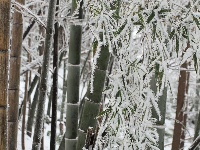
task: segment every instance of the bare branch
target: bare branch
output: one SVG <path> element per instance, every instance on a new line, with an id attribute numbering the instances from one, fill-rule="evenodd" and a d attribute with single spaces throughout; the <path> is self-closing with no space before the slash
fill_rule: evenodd
<path id="1" fill-rule="evenodd" d="M 199 145 L 200 141 L 200 135 L 199 135 L 192 144 L 189 148 L 188 150 L 193 150 Z"/>

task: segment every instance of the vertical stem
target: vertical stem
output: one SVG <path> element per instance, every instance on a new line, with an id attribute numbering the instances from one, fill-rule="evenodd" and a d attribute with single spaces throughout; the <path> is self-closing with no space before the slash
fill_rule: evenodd
<path id="1" fill-rule="evenodd" d="M 9 124 L 7 127 L 7 116 L 8 106 L 7 102 L 8 94 L 8 60 L 9 50 L 8 52 L 9 46 L 9 42 L 10 22 L 10 0 L 0 0 L 0 71 L 1 69 L 0 74 L 0 132 L 0 149 L 5 150 L 8 148 L 7 146 L 8 141 L 7 140 L 8 132 L 7 128 L 11 126 L 13 126 Z M 12 141 L 15 142 L 17 141 Z"/>
<path id="2" fill-rule="evenodd" d="M 42 132 L 41 145 L 40 150 L 44 150 L 44 121 L 43 123 Z"/>
<path id="3" fill-rule="evenodd" d="M 51 111 L 52 97 L 53 89 L 53 85 L 52 85 L 50 90 L 50 94 L 48 98 L 49 101 L 48 102 L 47 112 L 47 116 L 51 117 L 49 116 L 51 116 Z"/>
<path id="4" fill-rule="evenodd" d="M 159 121 L 159 117 L 154 107 L 152 109 L 152 116 L 154 119 L 155 117 L 157 121 L 156 122 L 156 126 L 158 126 L 157 131 L 159 136 L 158 147 L 160 150 L 164 150 L 164 144 L 165 128 L 164 129 L 165 122 L 166 106 L 167 94 L 167 90 L 166 86 L 163 90 L 163 92 L 162 96 L 159 97 L 158 103 L 158 107 L 160 111 L 161 118 Z M 154 92 L 155 94 L 157 91 L 157 84 L 156 84 L 157 82 L 154 74 L 153 76 L 150 83 L 151 87 L 151 88 Z"/>
<path id="5" fill-rule="evenodd" d="M 31 84 L 30 88 L 28 92 L 28 96 L 30 96 L 33 90 L 37 83 L 37 85 L 35 93 L 31 107 L 30 114 L 27 121 L 27 135 L 31 137 L 32 135 L 32 129 L 35 113 L 36 108 L 37 106 L 39 95 L 39 87 L 40 83 L 38 82 L 41 82 L 37 80 L 39 80 L 39 77 L 37 76 L 35 76 L 32 83 Z M 39 55 L 41 56 L 43 54 L 44 48 L 44 41 L 42 41 L 41 44 L 38 49 L 39 49 Z M 39 31 L 42 36 L 44 36 L 44 31 L 43 27 L 39 26 Z M 40 75 L 41 73 L 41 67 L 39 67 L 38 72 Z"/>
<path id="6" fill-rule="evenodd" d="M 184 139 L 180 139 L 183 138 L 185 126 L 184 125 L 184 119 L 186 116 L 185 111 L 184 113 L 185 102 L 185 98 L 187 79 L 187 72 L 183 69 L 187 69 L 187 62 L 186 62 L 180 66 L 182 70 L 180 72 L 179 82 L 178 89 L 177 104 L 176 115 L 174 129 L 173 139 L 172 146 L 172 150 L 177 150 L 181 148 L 183 148 L 184 143 Z"/>
<path id="7" fill-rule="evenodd" d="M 9 80 L 8 101 L 10 108 L 9 106 L 8 113 L 8 132 L 9 130 L 8 139 L 8 149 L 11 150 L 16 149 L 17 147 L 17 142 L 18 122 L 18 112 L 19 94 L 20 74 L 21 54 L 22 41 L 23 27 L 23 21 L 22 14 L 19 12 L 18 13 L 19 10 L 16 6 L 15 9 L 18 10 L 14 12 L 13 17 L 12 34 L 11 48 L 10 59 L 10 70 Z M 25 0 L 17 0 L 15 1 L 23 5 L 25 2 Z M 0 5 L 1 7 L 1 3 Z"/>
<path id="8" fill-rule="evenodd" d="M 65 138 L 66 136 L 65 146 L 66 144 L 65 149 L 68 150 L 75 150 L 76 148 L 77 137 L 78 119 L 78 110 L 79 94 L 79 90 L 80 70 L 80 57 L 81 45 L 82 31 L 82 27 L 79 25 L 71 25 L 70 30 L 69 52 L 68 67 L 67 86 L 67 96 L 66 115 L 66 120 L 67 118 L 66 125 L 66 131 Z M 77 7 L 78 1 L 78 0 L 72 0 L 72 14 Z M 79 9 L 78 19 L 82 19 L 82 3 Z"/>
<path id="9" fill-rule="evenodd" d="M 196 91 L 195 104 L 194 103 L 195 107 L 194 105 L 195 109 L 196 116 L 195 119 L 195 128 L 193 141 L 196 141 L 194 140 L 198 137 L 200 129 L 200 116 L 199 105 L 200 91 L 200 87 L 199 82 L 200 84 L 200 80 L 199 77 L 196 81 L 196 85 L 197 83 L 196 87 Z M 199 148 L 196 149 L 199 150 Z"/>
<path id="10" fill-rule="evenodd" d="M 185 113 L 185 109 L 187 109 L 187 105 L 185 97 L 185 94 L 187 94 L 188 86 L 189 83 L 186 81 L 189 81 L 189 75 L 186 70 L 187 70 L 188 66 L 188 64 L 186 60 L 181 66 L 181 68 L 179 78 L 178 87 L 177 102 L 176 115 L 174 129 L 172 145 L 172 150 L 174 150 L 183 149 L 184 145 L 185 131 L 186 120 L 187 114 Z M 184 51 L 185 53 L 187 50 L 190 46 L 189 42 L 188 41 L 187 46 Z"/>
<path id="11" fill-rule="evenodd" d="M 28 105 L 28 117 L 30 113 L 31 103 L 31 95 L 28 94 L 28 92 L 27 92 L 28 96 L 27 94 Z M 32 73 L 30 70 L 29 77 L 29 82 L 28 80 L 29 84 L 29 89 L 30 87 L 30 86 L 32 79 Z M 30 53 L 28 56 L 28 62 L 31 62 L 32 60 Z M 31 46 L 31 40 L 29 37 L 29 46 Z M 28 91 L 29 91 L 29 90 L 28 89 Z"/>
<path id="12" fill-rule="evenodd" d="M 60 121 L 63 121 L 64 108 L 65 104 L 66 94 L 67 90 L 67 86 L 66 73 L 66 58 L 64 61 L 63 77 L 63 92 L 62 99 L 61 108 Z"/>
<path id="13" fill-rule="evenodd" d="M 22 150 L 25 150 L 25 129 L 26 115 L 26 108 L 27 100 L 28 96 L 27 98 L 28 94 L 28 81 L 29 83 L 28 76 L 28 70 L 25 75 L 26 76 L 25 83 L 25 89 L 24 98 L 23 113 L 22 128 L 22 141 L 21 142 L 22 146 Z"/>
<path id="14" fill-rule="evenodd" d="M 58 31 L 59 25 L 57 21 L 54 26 L 55 31 L 54 36 L 54 47 L 53 54 L 54 52 L 53 63 L 53 70 L 54 68 L 53 77 L 53 90 L 52 94 L 53 92 L 52 99 L 52 114 L 51 129 L 51 133 L 50 146 L 50 150 L 55 150 L 56 146 L 56 133 L 57 117 L 57 104 L 58 82 L 58 43 L 59 45 L 58 40 Z M 56 12 L 57 11 L 58 11 L 59 7 L 59 0 L 57 0 Z M 58 16 L 57 12 L 55 15 L 56 17 Z"/>
<path id="15" fill-rule="evenodd" d="M 55 7 L 56 1 L 54 0 L 50 0 L 49 2 L 49 6 L 46 31 L 45 43 L 45 47 L 44 51 L 42 69 L 41 74 L 40 89 L 39 87 L 40 94 L 39 92 L 38 106 L 36 118 L 36 123 L 34 133 L 33 141 L 32 146 L 32 150 L 39 150 L 41 145 L 41 139 L 42 129 L 44 118 L 44 109 L 47 92 L 47 85 L 49 70 L 50 59 L 50 55 L 52 39 L 53 29 L 54 21 Z"/>
<path id="16" fill-rule="evenodd" d="M 84 148 L 82 147 L 88 148 L 90 145 L 85 144 L 86 136 L 89 127 L 92 127 L 95 131 L 96 125 L 96 121 L 97 123 L 96 116 L 98 115 L 100 108 L 100 104 L 102 97 L 102 92 L 104 87 L 104 83 L 106 78 L 106 72 L 110 56 L 108 48 L 108 45 L 102 45 L 101 48 L 100 56 L 97 60 L 97 63 L 96 68 L 94 72 L 93 91 L 93 93 L 90 93 L 90 88 L 88 88 L 88 89 L 85 96 L 83 101 L 84 101 L 83 107 L 81 111 L 80 119 L 79 124 L 79 130 L 77 146 L 77 150 Z M 103 40 L 103 36 L 101 32 L 100 36 L 101 40 Z"/>
<path id="17" fill-rule="evenodd" d="M 30 112 L 27 123 L 27 134 L 30 138 L 32 135 L 32 130 L 34 118 L 36 108 L 38 100 L 39 92 L 39 87 L 37 84 L 36 90 L 32 103 L 31 107 Z"/>

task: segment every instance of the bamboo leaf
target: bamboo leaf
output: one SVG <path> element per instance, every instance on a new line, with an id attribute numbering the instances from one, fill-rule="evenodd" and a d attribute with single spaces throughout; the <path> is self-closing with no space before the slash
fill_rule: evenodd
<path id="1" fill-rule="evenodd" d="M 169 38 L 172 39 L 175 33 L 175 29 L 174 28 L 170 34 L 169 33 Z"/>
<path id="2" fill-rule="evenodd" d="M 143 17 L 142 14 L 138 13 L 139 18 L 142 23 L 144 23 Z"/>
<path id="3" fill-rule="evenodd" d="M 177 56 L 178 58 L 179 45 L 179 39 L 177 34 L 176 37 L 176 50 Z"/>
<path id="4" fill-rule="evenodd" d="M 151 23 L 149 22 L 154 18 L 155 14 L 155 12 L 153 10 L 151 14 L 148 18 L 147 21 L 147 23 Z"/>
<path id="5" fill-rule="evenodd" d="M 144 27 L 143 25 L 141 26 L 140 26 L 137 32 L 138 33 L 145 28 Z"/>
<path id="6" fill-rule="evenodd" d="M 123 30 L 125 27 L 127 23 L 127 19 L 123 24 L 118 30 L 119 31 L 115 32 L 115 35 L 119 35 Z"/>
<path id="7" fill-rule="evenodd" d="M 193 14 L 193 19 L 195 22 L 199 30 L 200 30 L 200 24 L 199 20 L 195 17 L 194 16 Z"/>
<path id="8" fill-rule="evenodd" d="M 187 39 L 188 39 L 189 35 L 188 37 L 188 30 L 185 26 L 181 27 L 183 28 L 183 31 L 182 36 Z"/>
<path id="9" fill-rule="evenodd" d="M 137 25 L 144 25 L 139 21 L 135 22 L 132 24 Z"/>
<path id="10" fill-rule="evenodd" d="M 171 9 L 160 9 L 162 10 L 158 11 L 158 15 L 159 13 L 160 15 L 168 12 L 171 12 Z"/>
<path id="11" fill-rule="evenodd" d="M 153 36 L 152 37 L 153 41 L 155 41 L 156 31 L 156 25 L 157 24 L 153 23 L 153 34 L 152 32 Z"/>

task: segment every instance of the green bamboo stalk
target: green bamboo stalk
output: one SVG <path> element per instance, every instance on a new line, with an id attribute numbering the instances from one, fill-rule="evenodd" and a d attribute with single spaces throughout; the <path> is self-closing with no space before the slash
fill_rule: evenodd
<path id="1" fill-rule="evenodd" d="M 93 131 L 96 132 L 95 130 L 97 121 L 96 118 L 99 113 L 100 109 L 100 103 L 102 99 L 102 93 L 104 86 L 106 78 L 106 72 L 108 65 L 110 56 L 109 52 L 108 45 L 102 45 L 101 49 L 100 56 L 97 60 L 97 64 L 94 73 L 93 89 L 93 93 L 90 93 L 91 89 L 89 87 L 88 89 L 82 103 L 83 103 L 83 106 L 81 106 L 81 112 L 79 124 L 79 129 L 77 146 L 76 150 L 81 150 L 84 146 L 87 150 L 88 149 L 90 145 L 86 142 L 86 135 L 89 128 L 89 127 L 93 127 Z M 115 11 L 113 14 L 114 20 L 115 18 L 118 22 L 119 16 L 119 11 L 121 3 L 121 0 L 117 0 L 112 3 L 111 8 Z M 103 40 L 103 36 L 100 32 L 100 37 L 101 41 Z M 93 147 L 95 142 L 96 141 L 93 141 Z"/>
<path id="2" fill-rule="evenodd" d="M 154 107 L 152 107 L 152 116 L 154 119 L 155 117 L 157 121 L 156 122 L 156 126 L 158 127 L 157 130 L 159 136 L 158 147 L 160 150 L 164 150 L 164 141 L 165 129 L 164 125 L 165 127 L 165 120 L 166 108 L 167 92 L 167 88 L 166 86 L 163 90 L 163 92 L 162 96 L 159 97 L 158 103 L 158 107 L 160 111 L 161 118 L 159 121 L 159 117 Z M 157 82 L 154 74 L 153 76 L 150 83 L 151 87 L 151 88 L 154 92 L 155 94 L 157 91 L 157 86 L 156 84 Z"/>
<path id="3" fill-rule="evenodd" d="M 49 69 L 50 59 L 50 55 L 52 40 L 53 29 L 55 13 L 56 0 L 50 0 L 49 3 L 49 7 L 48 14 L 46 31 L 45 44 L 43 59 L 42 69 L 41 74 L 41 78 L 39 92 L 38 106 L 36 118 L 36 123 L 34 133 L 33 141 L 32 146 L 32 150 L 39 150 L 41 145 L 41 138 L 42 129 L 44 118 L 44 108 L 47 92 L 47 85 Z"/>
<path id="4" fill-rule="evenodd" d="M 81 45 L 82 31 L 82 27 L 79 25 L 71 25 L 70 28 L 70 34 L 69 49 L 68 66 L 67 85 L 67 95 L 66 114 L 66 131 L 65 138 L 66 136 L 65 145 L 65 150 L 75 150 L 76 148 L 77 138 L 78 116 L 78 110 L 79 94 L 79 90 L 80 70 L 80 59 Z M 77 8 L 78 0 L 72 0 L 72 8 L 71 12 L 73 13 Z M 82 3 L 79 9 L 78 19 L 82 19 Z"/>
<path id="5" fill-rule="evenodd" d="M 85 145 L 85 142 L 87 131 L 89 127 L 93 127 L 95 130 L 97 121 L 96 118 L 99 112 L 101 99 L 102 97 L 102 93 L 106 76 L 106 72 L 109 60 L 109 54 L 108 45 L 102 45 L 101 49 L 100 56 L 97 60 L 97 63 L 96 68 L 94 72 L 93 93 L 90 92 L 90 88 L 89 87 L 84 98 L 84 102 L 83 107 L 81 113 L 79 124 L 79 129 L 77 146 L 76 150 L 81 150 L 83 147 L 88 148 L 88 145 Z M 103 38 L 103 35 L 101 33 L 100 37 L 102 41 Z"/>
<path id="6" fill-rule="evenodd" d="M 64 135 L 60 144 L 58 150 L 65 150 L 65 135 Z"/>

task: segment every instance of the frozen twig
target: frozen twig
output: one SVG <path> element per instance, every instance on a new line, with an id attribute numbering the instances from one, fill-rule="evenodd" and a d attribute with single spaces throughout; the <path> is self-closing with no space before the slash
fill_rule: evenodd
<path id="1" fill-rule="evenodd" d="M 200 141 L 200 135 L 199 135 L 192 144 L 189 148 L 188 150 L 193 150 L 199 145 Z"/>
<path id="2" fill-rule="evenodd" d="M 24 11 L 31 15 L 31 17 L 32 15 L 34 19 L 46 29 L 46 25 L 45 24 L 38 16 L 39 15 L 36 15 L 30 10 L 19 3 L 14 1 L 14 2 L 11 3 L 16 6 L 17 8 L 18 6 L 18 10 L 19 8 L 21 12 Z"/>

